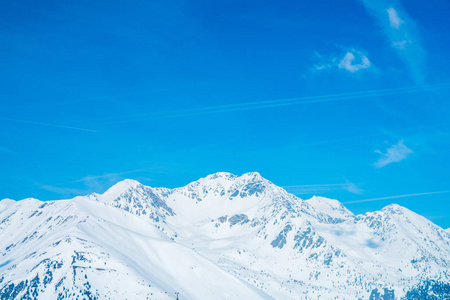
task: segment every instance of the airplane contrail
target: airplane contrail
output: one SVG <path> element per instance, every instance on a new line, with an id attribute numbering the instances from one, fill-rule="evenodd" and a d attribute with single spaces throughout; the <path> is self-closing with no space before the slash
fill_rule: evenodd
<path id="1" fill-rule="evenodd" d="M 209 114 L 257 109 L 265 108 L 280 107 L 285 106 L 336 101 L 363 98 L 404 94 L 419 92 L 433 91 L 441 89 L 446 89 L 450 88 L 450 83 L 442 83 L 444 84 L 427 85 L 399 88 L 374 90 L 368 91 L 334 94 L 318 96 L 310 96 L 295 98 L 261 101 L 221 105 L 205 107 L 193 108 L 179 110 L 138 114 L 102 119 L 106 121 L 96 124 L 115 124 L 139 121 L 190 116 L 204 115 Z"/>
<path id="2" fill-rule="evenodd" d="M 323 187 L 338 186 L 342 186 L 347 184 L 345 183 L 338 183 L 334 184 L 320 184 L 302 185 L 298 185 L 284 186 L 281 187 L 285 188 L 294 188 L 311 187 Z"/>
<path id="3" fill-rule="evenodd" d="M 10 154 L 16 154 L 16 152 L 11 150 L 12 149 L 5 148 L 7 147 L 0 146 L 0 152 L 2 152 Z"/>
<path id="4" fill-rule="evenodd" d="M 38 122 L 23 120 L 13 119 L 0 117 L 0 120 L 15 122 L 28 124 L 46 126 L 60 128 L 67 129 L 83 131 L 92 132 L 96 132 L 98 131 L 94 130 L 83 128 L 69 126 L 54 124 Z"/>
<path id="5" fill-rule="evenodd" d="M 450 193 L 450 191 L 436 191 L 434 192 L 430 192 L 420 193 L 410 194 L 391 196 L 376 198 L 374 198 L 359 200 L 352 201 L 342 202 L 342 204 L 347 204 L 360 203 L 378 201 L 390 199 L 403 198 L 408 197 L 419 196 L 437 194 Z"/>
<path id="6" fill-rule="evenodd" d="M 109 173 L 101 175 L 90 176 L 86 176 L 80 179 L 62 183 L 56 184 L 52 186 L 57 186 L 61 185 L 74 183 L 81 182 L 91 179 L 94 179 L 105 178 L 120 175 L 128 174 L 132 173 L 141 172 L 145 171 L 145 169 L 140 169 L 136 170 L 126 171 L 123 172 Z"/>

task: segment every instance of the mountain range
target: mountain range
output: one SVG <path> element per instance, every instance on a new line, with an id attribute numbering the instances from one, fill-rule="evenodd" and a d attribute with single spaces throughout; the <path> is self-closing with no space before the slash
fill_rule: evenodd
<path id="1" fill-rule="evenodd" d="M 178 292 L 180 299 L 417 299 L 414 295 L 423 292 L 436 299 L 450 299 L 450 239 L 450 230 L 444 230 L 427 219 L 399 205 L 389 205 L 378 211 L 355 215 L 336 200 L 319 197 L 303 200 L 268 181 L 255 172 L 238 176 L 221 171 L 182 187 L 173 189 L 148 187 L 130 179 L 119 182 L 102 194 L 92 194 L 67 200 L 41 201 L 31 198 L 18 201 L 7 199 L 0 201 L 0 299 L 176 299 Z"/>

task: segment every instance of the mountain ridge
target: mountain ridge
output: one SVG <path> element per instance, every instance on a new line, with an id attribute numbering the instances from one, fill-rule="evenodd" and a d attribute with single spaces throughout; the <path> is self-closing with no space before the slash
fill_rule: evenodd
<path id="1" fill-rule="evenodd" d="M 428 279 L 450 282 L 450 234 L 420 215 L 396 204 L 389 205 L 378 211 L 355 215 L 336 200 L 319 197 L 303 200 L 291 194 L 254 172 L 239 176 L 220 171 L 176 189 L 148 187 L 134 180 L 122 180 L 102 194 L 92 194 L 67 200 L 43 201 L 30 198 L 15 202 L 9 199 L 0 200 L 0 240 L 5 241 L 0 246 L 0 293 L 9 297 L 49 293 L 49 287 L 63 298 L 73 294 L 102 298 L 106 295 L 131 298 L 144 295 L 159 299 L 173 298 L 175 290 L 181 292 L 185 299 L 205 299 L 209 297 L 220 299 L 239 299 L 237 295 L 218 286 L 215 280 L 226 281 L 236 292 L 254 299 L 294 299 L 300 295 L 307 299 L 336 297 L 340 299 L 367 299 L 373 290 L 387 288 L 400 297 L 412 286 Z M 212 288 L 200 293 L 202 286 L 190 280 L 198 270 L 211 279 L 208 283 Z M 88 271 L 88 261 L 102 262 L 105 267 Z M 109 289 L 100 276 L 107 276 L 118 287 Z M 131 284 L 128 292 L 118 278 L 141 284 Z M 156 277 L 146 269 L 155 267 L 159 270 Z M 85 278 L 76 270 L 83 266 Z M 50 280 L 48 272 L 59 278 Z M 179 257 L 185 257 L 186 263 L 179 262 Z M 178 270 L 179 278 L 174 275 L 173 269 Z M 87 261 L 79 260 L 81 254 Z"/>

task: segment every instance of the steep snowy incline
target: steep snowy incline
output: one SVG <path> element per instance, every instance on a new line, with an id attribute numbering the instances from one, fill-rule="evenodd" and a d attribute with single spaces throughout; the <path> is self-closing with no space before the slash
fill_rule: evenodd
<path id="1" fill-rule="evenodd" d="M 449 240 L 448 234 L 424 218 L 418 219 L 416 214 L 409 212 L 408 218 L 398 219 L 396 210 L 387 209 L 365 215 L 355 216 L 338 201 L 321 197 L 316 197 L 303 201 L 255 173 L 249 173 L 239 176 L 224 172 L 213 174 L 180 188 L 171 190 L 145 187 L 135 182 L 130 185 L 127 180 L 117 185 L 128 187 L 119 195 L 115 195 L 114 205 L 127 209 L 132 205 L 147 213 L 136 213 L 147 220 L 149 215 L 162 214 L 159 220 L 151 218 L 155 225 L 176 242 L 192 248 L 206 256 L 231 273 L 261 289 L 276 298 L 293 299 L 300 294 L 310 298 L 316 297 L 315 290 L 320 290 L 322 295 L 330 296 L 339 294 L 348 299 L 367 297 L 373 289 L 385 287 L 393 288 L 397 294 L 402 294 L 408 286 L 415 283 L 418 274 L 427 278 L 449 278 L 445 271 L 450 261 L 450 255 L 446 249 Z M 407 225 L 419 221 L 417 226 L 435 228 L 424 232 L 429 245 L 425 245 L 413 236 L 421 233 Z M 411 250 L 402 257 L 391 253 L 401 253 L 406 246 Z M 425 268 L 415 261 L 424 261 L 429 268 Z M 396 228 L 408 228 L 400 231 Z M 434 262 L 427 265 L 428 260 Z"/>
<path id="2" fill-rule="evenodd" d="M 40 299 L 60 298 L 62 299 L 82 297 L 90 299 L 99 298 L 129 298 L 173 299 L 176 291 L 186 299 L 236 299 L 243 296 L 249 299 L 270 299 L 270 297 L 228 273 L 196 252 L 173 242 L 151 224 L 122 210 L 81 197 L 71 200 L 43 202 L 32 199 L 15 202 L 5 200 L 0 202 L 0 239 L 1 243 L 0 272 L 0 291 L 1 299 L 17 299 L 36 296 Z"/>
<path id="3" fill-rule="evenodd" d="M 356 220 L 357 225 L 363 224 L 373 231 L 373 240 L 368 245 L 384 258 L 387 264 L 392 265 L 398 264 L 402 274 L 409 274 L 415 277 L 429 276 L 436 277 L 443 276 L 439 270 L 450 269 L 450 235 L 441 228 L 425 218 L 405 208 L 395 204 L 392 204 L 387 206 L 380 211 L 358 216 Z"/>
<path id="4" fill-rule="evenodd" d="M 158 222 L 160 219 L 164 221 L 166 217 L 174 214 L 171 208 L 166 205 L 164 198 L 170 193 L 170 189 L 160 188 L 154 188 L 145 186 L 134 180 L 127 179 L 116 184 L 105 192 L 106 193 L 100 195 L 96 194 L 91 195 L 93 198 L 132 213 L 138 216 L 144 215 Z"/>
<path id="5" fill-rule="evenodd" d="M 184 299 L 240 299 L 244 298 L 285 299 L 366 299 L 380 292 L 402 298 L 410 288 L 428 280 L 439 280 L 450 284 L 450 233 L 411 211 L 395 204 L 378 211 L 355 216 L 338 201 L 321 197 L 302 200 L 253 172 L 238 176 L 223 172 L 202 178 L 183 187 L 172 189 L 147 187 L 134 180 L 122 180 L 103 194 L 94 194 L 69 200 L 42 202 L 32 199 L 20 201 L 4 200 L 0 202 L 0 241 L 4 241 L 0 265 L 0 288 L 10 293 L 16 291 L 21 278 L 27 278 L 29 289 L 36 284 L 36 270 L 41 270 L 38 277 L 41 290 L 50 290 L 42 286 L 48 269 L 55 270 L 51 282 L 63 282 L 51 287 L 62 295 L 94 293 L 92 286 L 99 295 L 122 296 L 131 291 L 132 295 L 142 295 L 151 290 L 156 299 L 173 296 L 174 291 L 182 293 Z M 97 262 L 105 267 L 88 268 L 90 262 Z M 33 268 L 47 258 L 45 267 Z M 101 282 L 106 273 L 110 276 L 107 283 Z M 77 253 L 82 253 L 84 258 L 80 259 Z"/>
<path id="6" fill-rule="evenodd" d="M 315 196 L 310 199 L 306 200 L 307 204 L 312 207 L 313 207 L 315 212 L 319 214 L 315 217 L 318 219 L 328 219 L 328 223 L 337 223 L 345 221 L 353 218 L 355 215 L 342 205 L 339 201 L 322 197 Z"/>

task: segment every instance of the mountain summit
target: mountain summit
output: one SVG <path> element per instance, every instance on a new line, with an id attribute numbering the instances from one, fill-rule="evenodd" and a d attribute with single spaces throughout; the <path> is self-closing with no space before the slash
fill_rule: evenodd
<path id="1" fill-rule="evenodd" d="M 401 298 L 416 285 L 430 281 L 446 284 L 450 283 L 450 234 L 423 217 L 394 203 L 378 211 L 355 216 L 338 201 L 321 197 L 302 200 L 255 173 L 248 173 L 241 176 L 220 172 L 202 178 L 183 187 L 173 189 L 149 187 L 132 180 L 120 181 L 104 193 L 77 197 L 73 199 L 43 202 L 35 199 L 16 201 L 7 199 L 0 201 L 0 299 L 74 299 L 78 297 L 86 299 L 122 298 L 131 299 L 174 299 L 176 291 L 185 299 L 318 299 L 375 299 L 384 292 L 383 300 Z"/>

